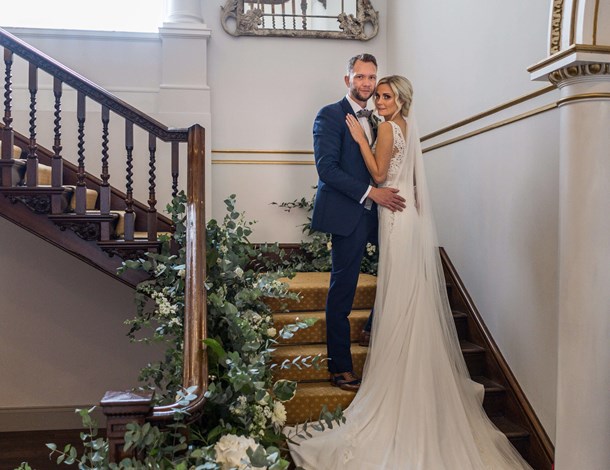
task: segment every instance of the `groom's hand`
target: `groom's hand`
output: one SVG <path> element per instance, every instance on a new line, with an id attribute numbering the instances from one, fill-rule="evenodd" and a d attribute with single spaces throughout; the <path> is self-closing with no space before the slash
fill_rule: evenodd
<path id="1" fill-rule="evenodd" d="M 380 188 L 372 187 L 368 197 L 379 205 L 388 209 L 393 212 L 398 211 L 402 211 L 406 206 L 405 199 L 398 194 L 399 190 L 395 188 L 387 188 L 389 187 Z"/>

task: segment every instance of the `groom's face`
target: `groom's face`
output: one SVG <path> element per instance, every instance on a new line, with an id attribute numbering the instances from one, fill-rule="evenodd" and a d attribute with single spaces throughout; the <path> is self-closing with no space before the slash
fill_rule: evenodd
<path id="1" fill-rule="evenodd" d="M 354 63 L 352 72 L 347 76 L 345 78 L 345 82 L 349 89 L 350 96 L 356 101 L 359 102 L 365 106 L 368 100 L 374 92 L 377 78 L 377 68 L 373 62 L 364 62 L 359 60 Z"/>

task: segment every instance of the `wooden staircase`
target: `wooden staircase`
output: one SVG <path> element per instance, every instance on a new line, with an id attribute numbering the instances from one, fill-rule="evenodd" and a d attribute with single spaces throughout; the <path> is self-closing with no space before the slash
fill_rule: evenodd
<path id="1" fill-rule="evenodd" d="M 535 470 L 552 470 L 553 450 L 551 443 L 502 358 L 481 321 L 446 254 L 442 251 L 449 298 L 463 355 L 473 380 L 485 386 L 484 409 L 494 423 L 508 438 Z M 319 355 L 326 359 L 326 330 L 324 308 L 330 273 L 300 273 L 289 282 L 291 291 L 300 293 L 301 302 L 290 302 L 287 306 L 287 312 L 281 310 L 279 305 L 275 305 L 274 322 L 278 330 L 284 325 L 309 318 L 319 319 L 312 328 L 297 331 L 291 339 L 282 341 L 274 354 L 274 363 L 298 362 L 299 357 Z M 275 369 L 274 378 L 295 380 L 299 383 L 296 395 L 286 406 L 289 425 L 317 419 L 323 406 L 327 405 L 331 411 L 340 405 L 344 410 L 354 397 L 354 393 L 341 390 L 330 385 L 325 363 L 320 369 L 291 367 L 287 369 Z M 361 375 L 368 349 L 357 344 L 358 337 L 367 319 L 374 302 L 375 290 L 375 277 L 361 274 L 350 320 L 352 341 L 352 355 L 356 373 Z"/>
<path id="2" fill-rule="evenodd" d="M 150 240 L 147 227 L 148 217 L 147 207 L 139 201 L 132 200 L 131 215 L 133 221 L 132 240 L 126 241 L 126 195 L 114 187 L 109 187 L 110 199 L 107 213 L 102 213 L 100 196 L 102 181 L 85 171 L 84 210 L 77 211 L 76 185 L 78 178 L 78 167 L 65 160 L 62 161 L 61 186 L 53 186 L 53 153 L 41 146 L 36 147 L 36 186 L 28 185 L 27 171 L 28 159 L 28 139 L 14 130 L 13 160 L 2 165 L 11 172 L 11 186 L 0 186 L 0 215 L 106 273 L 130 285 L 134 285 L 145 278 L 139 272 L 127 272 L 119 277 L 117 271 L 123 260 L 140 258 L 148 251 L 155 251 L 159 248 L 158 236 L 171 233 L 171 220 L 159 213 L 155 213 L 157 230 L 154 240 Z"/>
<path id="3" fill-rule="evenodd" d="M 89 80 L 6 31 L 0 27 L 0 46 L 3 52 L 3 114 L 0 125 L 0 215 L 91 265 L 133 286 L 143 279 L 143 274 L 131 270 L 119 278 L 117 272 L 123 261 L 157 249 L 160 235 L 172 231 L 171 221 L 157 212 L 157 197 L 162 183 L 174 196 L 178 194 L 180 161 L 186 162 L 186 211 L 189 219 L 186 229 L 184 373 L 182 386 L 191 388 L 198 397 L 183 410 L 193 419 L 202 411 L 207 383 L 207 362 L 202 343 L 206 325 L 205 258 L 205 131 L 198 123 L 186 128 L 170 128 L 123 101 Z M 153 422 L 162 426 L 173 422 L 176 403 L 161 407 L 152 406 L 152 394 L 109 391 L 102 400 L 102 407 L 106 415 L 111 461 L 118 461 L 122 456 L 123 429 L 127 422 Z M 29 96 L 13 93 L 13 71 L 24 71 Z M 21 114 L 28 109 L 28 125 L 15 129 L 13 100 L 17 100 Z M 137 181 L 142 182 L 148 197 L 145 204 L 135 200 Z M 50 100 L 52 114 L 38 108 L 39 91 Z M 110 175 L 111 162 L 118 162 L 124 171 Z M 64 146 L 68 143 L 75 149 L 73 154 L 65 156 Z M 88 168 L 100 168 L 99 177 L 93 176 Z M 39 89 L 39 78 L 52 86 Z M 91 126 L 91 118 L 97 111 L 98 117 Z M 38 134 L 47 135 L 47 140 L 38 139 Z M 160 159 L 165 159 L 169 165 L 161 166 Z M 64 91 L 71 93 L 65 100 Z M 119 126 L 110 126 L 111 120 Z"/>

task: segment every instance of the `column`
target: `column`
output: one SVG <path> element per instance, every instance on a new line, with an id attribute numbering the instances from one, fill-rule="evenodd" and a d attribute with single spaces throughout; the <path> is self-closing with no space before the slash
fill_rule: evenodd
<path id="1" fill-rule="evenodd" d="M 560 232 L 558 351 L 558 386 L 557 405 L 556 470 L 591 469 L 610 468 L 610 63 L 584 63 L 564 67 L 549 74 L 549 79 L 561 89 L 560 112 Z"/>

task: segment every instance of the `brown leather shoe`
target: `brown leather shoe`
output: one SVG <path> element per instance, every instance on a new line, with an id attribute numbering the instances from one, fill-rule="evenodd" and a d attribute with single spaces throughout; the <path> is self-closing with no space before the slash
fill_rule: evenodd
<path id="1" fill-rule="evenodd" d="M 331 373 L 330 378 L 331 385 L 338 387 L 343 390 L 356 392 L 359 388 L 361 383 L 361 379 L 357 375 L 350 371 L 351 372 L 335 373 Z"/>
<path id="2" fill-rule="evenodd" d="M 360 337 L 358 343 L 359 345 L 364 347 L 368 347 L 370 343 L 370 338 L 371 334 L 369 331 L 363 330 L 362 330 L 360 334 Z"/>

